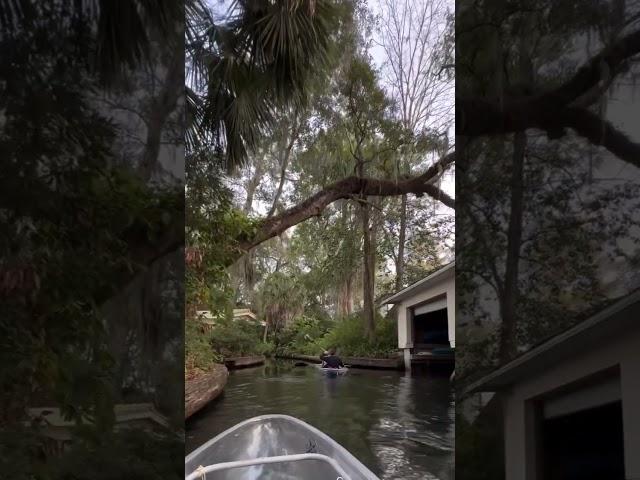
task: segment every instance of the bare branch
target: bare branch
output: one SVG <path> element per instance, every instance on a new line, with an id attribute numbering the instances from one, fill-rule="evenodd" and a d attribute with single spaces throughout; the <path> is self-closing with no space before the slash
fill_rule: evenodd
<path id="1" fill-rule="evenodd" d="M 447 10 L 445 3 L 440 0 L 429 1 L 423 0 L 381 0 L 382 31 L 380 35 L 380 44 L 385 52 L 386 62 L 384 70 L 385 80 L 391 94 L 398 102 L 400 109 L 399 115 L 404 127 L 413 131 L 435 126 L 440 129 L 447 124 L 452 112 L 442 106 L 453 102 L 453 82 L 440 78 L 443 67 L 440 53 L 444 47 L 443 36 L 447 24 L 446 20 Z"/>

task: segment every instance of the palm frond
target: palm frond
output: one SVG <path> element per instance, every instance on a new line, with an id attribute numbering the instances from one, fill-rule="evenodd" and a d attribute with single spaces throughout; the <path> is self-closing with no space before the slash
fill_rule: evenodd
<path id="1" fill-rule="evenodd" d="M 186 123 L 185 128 L 185 143 L 188 150 L 193 151 L 197 150 L 207 144 L 207 133 L 203 127 L 203 109 L 202 100 L 190 87 L 185 87 L 185 119 Z"/>
<path id="2" fill-rule="evenodd" d="M 282 0 L 275 2 L 260 0 L 237 0 L 236 15 L 230 19 L 229 27 L 238 33 L 237 56 L 250 58 L 255 67 L 271 74 L 274 79 L 275 92 L 280 99 L 285 101 L 305 92 L 305 82 L 311 74 L 321 69 L 326 62 L 331 33 L 337 23 L 337 10 L 332 2 L 327 0 Z"/>
<path id="3" fill-rule="evenodd" d="M 66 16 L 71 29 L 87 29 L 95 34 L 95 55 L 91 62 L 105 85 L 109 85 L 128 68 L 135 68 L 151 57 L 150 34 L 154 30 L 168 42 L 178 41 L 180 34 L 175 26 L 183 20 L 183 1 L 145 0 L 61 0 L 57 2 L 44 2 L 36 0 L 0 0 L 0 38 L 12 35 L 18 35 L 40 19 L 50 14 L 52 9 Z"/>
<path id="4" fill-rule="evenodd" d="M 102 0 L 83 0 L 86 5 L 94 4 L 89 10 L 95 12 L 97 7 L 97 69 L 104 81 L 108 84 L 123 73 L 126 68 L 134 68 L 151 59 L 150 34 L 154 31 L 162 38 L 165 43 L 173 44 L 178 41 L 180 35 L 176 28 L 177 24 L 182 21 L 183 10 L 181 1 L 147 0 L 128 0 L 124 1 Z"/>
<path id="5" fill-rule="evenodd" d="M 337 10 L 332 0 L 235 0 L 230 6 L 225 17 L 217 20 L 202 0 L 188 0 L 186 40 L 187 48 L 187 80 L 196 93 L 202 97 L 203 125 L 219 148 L 225 152 L 227 168 L 231 170 L 243 164 L 249 151 L 255 148 L 260 138 L 268 134 L 273 125 L 274 111 L 281 108 L 304 103 L 310 78 L 321 73 L 326 63 L 332 33 L 337 26 Z"/>
<path id="6" fill-rule="evenodd" d="M 264 95 L 264 88 L 271 80 L 267 75 L 244 64 L 237 64 L 234 59 L 224 58 L 214 68 L 203 107 L 203 127 L 211 133 L 216 145 L 225 151 L 226 166 L 229 171 L 242 164 L 249 150 L 254 149 L 273 123 L 273 113 L 275 105 L 269 95 Z"/>
<path id="7" fill-rule="evenodd" d="M 18 31 L 37 19 L 38 14 L 38 10 L 33 0 L 0 0 L 0 34 L 3 36 L 14 34 Z"/>

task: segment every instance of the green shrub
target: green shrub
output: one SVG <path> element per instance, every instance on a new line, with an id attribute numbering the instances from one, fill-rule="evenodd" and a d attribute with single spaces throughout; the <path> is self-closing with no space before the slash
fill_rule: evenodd
<path id="1" fill-rule="evenodd" d="M 331 347 L 337 348 L 340 355 L 347 356 L 359 356 L 385 358 L 394 354 L 397 349 L 397 328 L 395 320 L 379 317 L 376 321 L 376 329 L 373 337 L 370 341 L 365 334 L 364 322 L 360 314 L 355 314 L 338 321 L 322 320 L 305 317 L 298 320 L 281 334 L 276 352 L 280 354 L 296 354 L 317 355 Z"/>
<path id="2" fill-rule="evenodd" d="M 278 333 L 275 337 L 277 347 L 280 352 L 281 350 L 303 353 L 306 347 L 311 343 L 315 343 L 321 338 L 333 327 L 333 323 L 330 319 L 324 318 L 320 318 L 304 316 L 295 320 L 289 327 Z"/>
<path id="3" fill-rule="evenodd" d="M 504 465 L 504 445 L 502 415 L 501 409 L 495 409 L 498 412 L 490 412 L 477 419 L 475 424 L 469 423 L 465 417 L 459 411 L 456 415 L 455 423 L 456 427 L 456 459 L 463 459 L 456 465 L 456 478 L 463 480 L 504 480 L 505 476 Z M 490 405 L 487 410 L 494 410 Z"/>
<path id="4" fill-rule="evenodd" d="M 199 321 L 192 320 L 185 321 L 185 370 L 192 370 L 195 368 L 203 370 L 209 369 L 212 363 L 218 363 L 222 361 L 222 356 L 211 348 L 210 340 L 210 336 L 202 332 L 202 327 Z"/>
<path id="5" fill-rule="evenodd" d="M 256 353 L 259 354 L 269 356 L 273 355 L 275 352 L 275 344 L 272 342 L 268 341 L 266 342 L 260 342 L 257 346 L 257 348 Z"/>
<path id="6" fill-rule="evenodd" d="M 258 323 L 241 320 L 236 321 L 224 321 L 215 325 L 210 333 L 210 347 L 224 357 L 248 355 L 261 354 L 265 353 L 271 346 L 262 342 L 262 328 Z"/>
<path id="7" fill-rule="evenodd" d="M 397 329 L 395 320 L 380 317 L 376 318 L 376 328 L 372 339 L 368 339 L 365 333 L 365 325 L 361 314 L 355 314 L 337 322 L 335 326 L 319 343 L 325 348 L 336 347 L 341 355 L 348 356 L 357 356 L 383 358 L 391 356 L 397 349 Z"/>

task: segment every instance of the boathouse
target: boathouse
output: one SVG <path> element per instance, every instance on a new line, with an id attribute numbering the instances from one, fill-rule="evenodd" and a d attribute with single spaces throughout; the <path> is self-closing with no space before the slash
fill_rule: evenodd
<path id="1" fill-rule="evenodd" d="M 259 320 L 255 314 L 249 309 L 233 309 L 233 321 L 240 321 L 254 322 L 266 328 L 266 322 L 263 320 Z M 216 320 L 210 310 L 199 308 L 201 309 L 196 309 L 196 316 L 199 320 L 202 326 L 203 331 L 206 332 L 210 331 L 216 323 Z"/>
<path id="2" fill-rule="evenodd" d="M 415 283 L 398 292 L 385 300 L 382 304 L 392 304 L 396 306 L 398 313 L 397 317 L 398 325 L 398 347 L 403 353 L 405 368 L 410 369 L 412 363 L 443 361 L 453 363 L 453 350 L 455 346 L 455 262 L 451 262 Z"/>
<path id="3" fill-rule="evenodd" d="M 59 455 L 72 444 L 74 437 L 73 429 L 76 425 L 75 421 L 65 417 L 58 407 L 40 407 L 27 409 L 31 421 L 37 421 L 46 440 L 45 447 L 48 454 Z M 114 406 L 115 430 L 121 430 L 127 428 L 146 431 L 152 433 L 159 433 L 171 431 L 169 420 L 157 411 L 151 403 L 139 403 L 137 404 L 118 404 Z"/>
<path id="4" fill-rule="evenodd" d="M 503 399 L 505 480 L 614 479 L 640 479 L 640 344 L 640 289 L 633 293 L 617 300 L 601 311 L 568 330 L 548 340 L 469 386 L 467 392 L 498 392 Z"/>

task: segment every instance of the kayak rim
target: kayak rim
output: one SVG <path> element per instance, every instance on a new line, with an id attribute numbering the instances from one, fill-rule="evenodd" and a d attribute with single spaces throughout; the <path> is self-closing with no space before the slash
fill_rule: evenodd
<path id="1" fill-rule="evenodd" d="M 190 474 L 185 480 L 194 480 L 200 478 L 207 473 L 251 466 L 278 463 L 292 462 L 310 460 L 315 460 L 327 462 L 337 471 L 343 480 L 349 480 L 349 477 L 335 460 L 325 455 L 314 453 L 307 453 L 305 454 L 286 455 L 269 457 L 263 457 L 247 460 L 242 460 L 209 465 L 205 467 L 199 468 Z"/>
<path id="2" fill-rule="evenodd" d="M 347 460 L 353 465 L 363 474 L 365 478 L 372 480 L 380 480 L 366 466 L 345 448 L 332 438 L 317 428 L 293 416 L 282 414 L 266 414 L 250 418 L 239 423 L 217 435 L 209 440 L 185 457 L 185 468 L 195 458 L 207 450 L 212 445 L 238 430 L 249 424 L 262 422 L 266 420 L 279 419 L 287 421 L 298 425 L 308 430 L 319 438 L 332 445 Z M 187 473 L 186 478 L 192 479 L 201 477 L 193 475 L 202 469 L 197 469 Z M 294 457 L 308 454 L 297 454 L 292 456 Z M 344 471 L 344 468 L 340 467 L 337 471 Z M 344 476 L 344 480 L 348 480 L 350 476 Z M 278 458 L 278 456 L 274 456 L 269 458 Z M 330 457 L 326 457 L 334 462 Z M 204 469 L 208 466 L 203 465 Z M 292 457 L 288 454 L 287 457 Z M 215 466 L 216 464 L 210 465 Z"/>
<path id="3" fill-rule="evenodd" d="M 344 373 L 348 372 L 349 368 L 345 366 L 346 367 L 338 368 L 323 367 L 320 365 L 316 365 L 316 366 L 319 370 L 329 372 Z"/>

